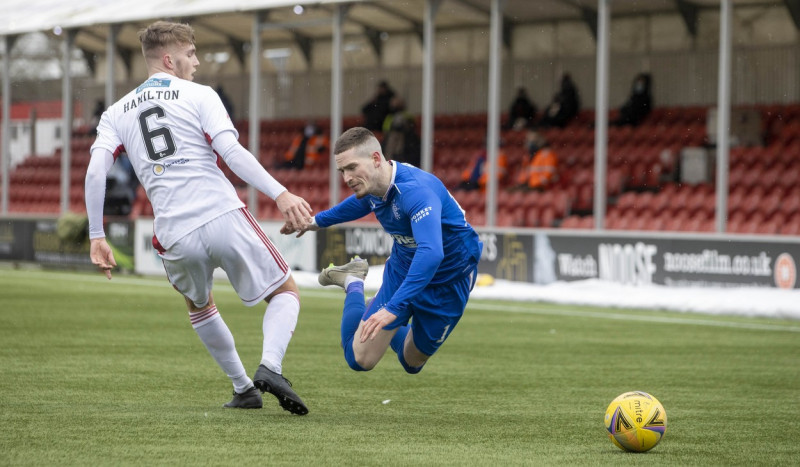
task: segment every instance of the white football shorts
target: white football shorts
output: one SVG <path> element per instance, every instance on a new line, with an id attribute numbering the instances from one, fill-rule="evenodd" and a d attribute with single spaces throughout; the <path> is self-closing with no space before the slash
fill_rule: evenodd
<path id="1" fill-rule="evenodd" d="M 289 278 L 291 271 L 285 260 L 245 207 L 224 214 L 210 221 L 181 238 L 168 250 L 159 253 L 170 281 L 177 290 L 188 298 L 199 308 L 207 305 L 212 286 L 214 269 L 218 267 L 223 269 L 243 303 L 252 307 L 265 298 Z"/>

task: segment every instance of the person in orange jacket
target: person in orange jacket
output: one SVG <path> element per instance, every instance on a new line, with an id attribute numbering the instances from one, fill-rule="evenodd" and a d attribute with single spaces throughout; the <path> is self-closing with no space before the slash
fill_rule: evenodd
<path id="1" fill-rule="evenodd" d="M 328 160 L 328 156 L 329 141 L 320 128 L 313 122 L 308 122 L 304 128 L 302 134 L 298 134 L 293 140 L 289 148 L 284 155 L 284 160 L 281 166 L 287 168 L 302 169 L 306 166 L 311 166 L 318 165 Z"/>
<path id="2" fill-rule="evenodd" d="M 547 188 L 557 181 L 558 171 L 558 159 L 556 154 L 550 147 L 546 139 L 539 133 L 535 131 L 530 131 L 526 137 L 526 144 L 531 157 L 529 161 L 522 169 L 518 175 L 516 189 L 539 190 L 543 190 Z"/>
<path id="3" fill-rule="evenodd" d="M 475 154 L 468 168 L 463 171 L 458 189 L 465 190 L 472 190 L 476 189 L 485 190 L 488 179 L 487 153 L 485 147 Z M 499 145 L 497 156 L 497 174 L 498 186 L 502 186 L 505 182 L 507 176 L 508 164 L 508 159 L 502 147 L 502 140 Z"/>

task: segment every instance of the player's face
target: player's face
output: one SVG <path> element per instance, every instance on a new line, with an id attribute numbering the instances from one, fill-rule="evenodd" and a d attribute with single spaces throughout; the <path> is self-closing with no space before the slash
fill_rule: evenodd
<path id="1" fill-rule="evenodd" d="M 352 148 L 335 156 L 337 166 L 337 170 L 341 173 L 345 182 L 353 191 L 357 198 L 362 198 L 368 194 L 381 195 L 375 193 L 379 174 L 376 164 L 375 155 L 366 156 L 361 152 L 356 151 L 359 148 Z"/>
<path id="2" fill-rule="evenodd" d="M 176 44 L 171 52 L 174 73 L 179 78 L 191 81 L 193 80 L 193 76 L 199 63 L 196 54 L 196 49 L 194 44 L 188 43 L 190 44 Z"/>

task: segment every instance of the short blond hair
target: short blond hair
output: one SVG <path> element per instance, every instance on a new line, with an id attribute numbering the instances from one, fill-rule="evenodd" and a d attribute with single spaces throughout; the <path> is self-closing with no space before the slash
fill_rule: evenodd
<path id="1" fill-rule="evenodd" d="M 157 21 L 146 28 L 138 31 L 138 37 L 142 45 L 142 51 L 145 57 L 146 57 L 154 51 L 163 48 L 178 44 L 194 44 L 195 40 L 194 31 L 190 25 L 165 21 Z"/>

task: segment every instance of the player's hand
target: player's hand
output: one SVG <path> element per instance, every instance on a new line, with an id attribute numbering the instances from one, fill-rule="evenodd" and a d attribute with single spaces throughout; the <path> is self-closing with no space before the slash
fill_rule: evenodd
<path id="1" fill-rule="evenodd" d="M 96 265 L 105 275 L 110 280 L 112 276 L 111 272 L 112 268 L 117 266 L 112 250 L 104 238 L 96 238 L 91 240 L 90 251 L 90 256 L 92 263 Z"/>
<path id="2" fill-rule="evenodd" d="M 275 199 L 277 205 L 284 218 L 286 223 L 296 230 L 305 230 L 310 224 L 313 216 L 310 205 L 304 199 L 293 194 L 288 191 L 285 191 Z"/>
<path id="3" fill-rule="evenodd" d="M 292 226 L 287 222 L 280 228 L 280 233 L 285 235 L 289 235 L 293 233 L 297 232 L 296 239 L 302 236 L 308 231 L 316 231 L 320 230 L 320 227 L 316 225 L 310 224 L 305 228 L 301 229 L 297 229 Z"/>
<path id="4" fill-rule="evenodd" d="M 368 340 L 374 340 L 380 330 L 395 320 L 396 316 L 384 308 L 382 308 L 367 319 L 364 324 L 360 337 L 360 342 L 363 343 Z"/>

